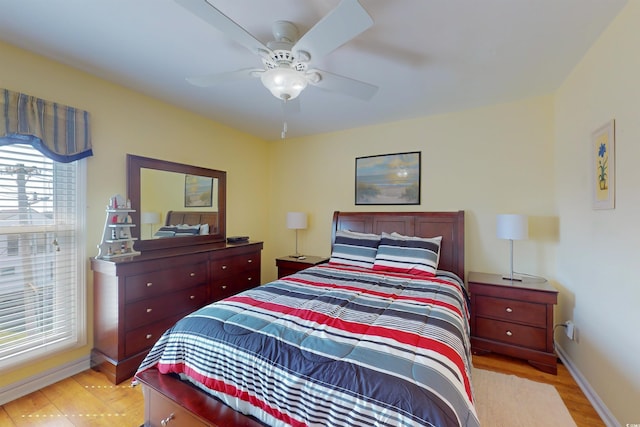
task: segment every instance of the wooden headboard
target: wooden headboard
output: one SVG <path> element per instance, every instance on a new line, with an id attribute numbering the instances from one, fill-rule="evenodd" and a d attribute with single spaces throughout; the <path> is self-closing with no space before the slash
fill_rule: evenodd
<path id="1" fill-rule="evenodd" d="M 205 224 L 209 224 L 209 234 L 215 234 L 218 230 L 218 213 L 209 211 L 208 212 L 190 211 L 168 211 L 166 218 L 165 225 L 171 225 L 186 224 L 190 225 Z"/>
<path id="2" fill-rule="evenodd" d="M 465 280 L 464 251 L 464 211 L 450 212 L 343 212 L 335 211 L 333 216 L 332 231 L 332 245 L 335 240 L 336 230 L 348 230 L 358 232 L 378 234 L 396 232 L 407 236 L 428 237 L 442 236 L 439 265 L 439 269 L 450 271 L 458 275 L 461 279 Z"/>

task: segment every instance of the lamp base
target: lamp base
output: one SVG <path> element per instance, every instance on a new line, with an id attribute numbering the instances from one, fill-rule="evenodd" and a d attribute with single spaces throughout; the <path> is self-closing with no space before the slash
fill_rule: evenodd
<path id="1" fill-rule="evenodd" d="M 295 254 L 297 255 L 289 255 L 289 258 L 301 259 L 305 259 L 306 257 L 304 255 L 300 254 Z"/>
<path id="2" fill-rule="evenodd" d="M 511 275 L 510 273 L 506 273 L 502 275 L 502 279 L 507 280 L 521 282 L 523 281 L 523 277 L 516 274 Z"/>

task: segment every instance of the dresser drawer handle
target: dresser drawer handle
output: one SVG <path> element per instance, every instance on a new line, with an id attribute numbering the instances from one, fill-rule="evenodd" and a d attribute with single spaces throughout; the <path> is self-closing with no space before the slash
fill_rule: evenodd
<path id="1" fill-rule="evenodd" d="M 227 288 L 227 285 L 223 285 L 220 287 L 224 290 L 228 289 Z"/>
<path id="2" fill-rule="evenodd" d="M 225 266 L 224 264 L 221 268 L 223 269 L 221 270 L 226 270 L 227 268 L 226 264 Z"/>
<path id="3" fill-rule="evenodd" d="M 151 313 L 153 309 L 151 308 L 147 308 L 146 311 L 147 313 Z"/>
<path id="4" fill-rule="evenodd" d="M 189 299 L 190 298 L 192 300 L 193 300 L 197 297 L 194 295 L 190 295 Z"/>
<path id="5" fill-rule="evenodd" d="M 146 337 L 147 340 L 152 338 L 154 336 L 151 334 L 147 334 Z"/>
<path id="6" fill-rule="evenodd" d="M 507 336 L 511 337 L 513 334 L 510 330 L 507 330 L 506 333 Z"/>
<path id="7" fill-rule="evenodd" d="M 193 272 L 191 272 L 190 275 L 190 277 L 195 277 L 196 274 Z"/>
<path id="8" fill-rule="evenodd" d="M 250 283 L 252 281 L 252 277 L 248 277 L 247 281 L 248 280 Z"/>
<path id="9" fill-rule="evenodd" d="M 148 287 L 150 287 L 154 284 L 151 282 L 150 282 L 146 283 L 147 288 Z"/>
<path id="10" fill-rule="evenodd" d="M 248 259 L 247 263 L 248 261 L 248 263 L 252 263 L 253 260 L 252 259 Z"/>
<path id="11" fill-rule="evenodd" d="M 172 412 L 168 417 L 162 420 L 161 421 L 160 423 L 162 427 L 166 427 L 169 423 L 169 422 L 175 418 L 174 414 Z"/>
<path id="12" fill-rule="evenodd" d="M 509 307 L 507 307 L 505 311 L 508 313 L 512 313 L 513 311 L 513 309 Z"/>

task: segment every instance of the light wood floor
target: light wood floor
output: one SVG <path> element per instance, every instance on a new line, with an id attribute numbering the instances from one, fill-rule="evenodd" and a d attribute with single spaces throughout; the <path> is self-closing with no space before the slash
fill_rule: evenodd
<path id="1" fill-rule="evenodd" d="M 144 423 L 144 405 L 141 387 L 131 387 L 129 380 L 116 386 L 109 382 L 104 374 L 91 370 L 87 370 L 0 407 L 0 426 L 52 426 L 81 426 L 138 427 Z"/>
<path id="2" fill-rule="evenodd" d="M 139 427 L 143 422 L 144 413 L 142 392 L 140 387 L 131 388 L 129 380 L 115 386 L 110 383 L 103 374 L 89 370 L 52 385 L 0 407 L 0 426 L 108 426 Z M 578 427 L 601 427 L 605 425 L 564 366 L 559 363 L 557 376 L 544 373 L 519 360 L 495 355 L 473 356 L 474 367 L 515 375 L 555 386 L 575 421 Z"/>

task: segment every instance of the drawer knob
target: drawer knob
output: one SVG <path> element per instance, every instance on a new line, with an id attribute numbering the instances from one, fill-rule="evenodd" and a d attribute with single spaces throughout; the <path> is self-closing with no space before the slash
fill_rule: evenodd
<path id="1" fill-rule="evenodd" d="M 169 423 L 170 421 L 174 419 L 174 415 L 172 412 L 169 416 L 164 419 L 162 419 L 160 423 L 162 427 L 166 427 Z"/>
<path id="2" fill-rule="evenodd" d="M 194 300 L 196 298 L 195 295 L 191 295 L 190 298 L 192 300 Z"/>
<path id="3" fill-rule="evenodd" d="M 513 309 L 509 307 L 507 307 L 505 311 L 508 313 L 512 313 L 513 311 Z"/>
<path id="4" fill-rule="evenodd" d="M 223 269 L 221 270 L 226 270 L 227 268 L 226 264 L 225 266 L 224 264 L 221 268 Z"/>
<path id="5" fill-rule="evenodd" d="M 153 309 L 151 308 L 147 308 L 146 311 L 147 313 L 151 313 Z"/>
<path id="6" fill-rule="evenodd" d="M 223 285 L 220 287 L 224 290 L 226 290 L 227 286 L 228 285 Z"/>
<path id="7" fill-rule="evenodd" d="M 151 282 L 150 282 L 146 283 L 147 288 L 148 287 L 150 287 L 154 284 Z"/>
<path id="8" fill-rule="evenodd" d="M 249 282 L 252 281 L 252 277 L 248 277 L 248 279 L 247 279 Z"/>
<path id="9" fill-rule="evenodd" d="M 507 330 L 506 333 L 507 336 L 511 337 L 513 334 L 510 330 Z"/>
<path id="10" fill-rule="evenodd" d="M 191 272 L 190 275 L 190 277 L 195 277 L 196 274 L 193 272 Z"/>
<path id="11" fill-rule="evenodd" d="M 153 335 L 151 334 L 147 334 L 146 337 L 146 339 L 151 339 Z"/>
<path id="12" fill-rule="evenodd" d="M 252 259 L 250 259 L 246 262 L 251 263 L 252 263 Z"/>

